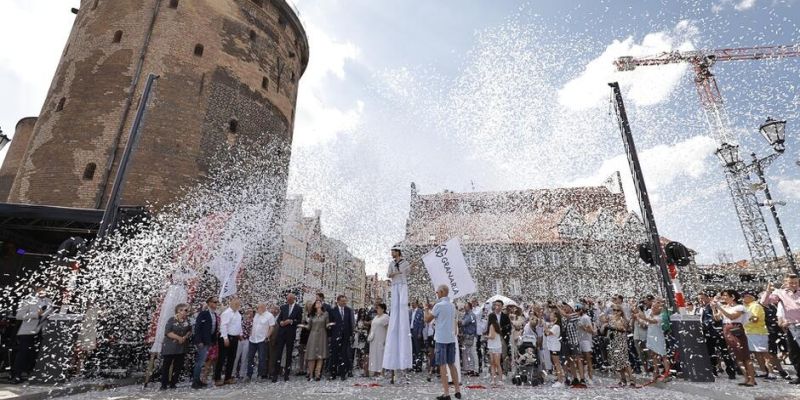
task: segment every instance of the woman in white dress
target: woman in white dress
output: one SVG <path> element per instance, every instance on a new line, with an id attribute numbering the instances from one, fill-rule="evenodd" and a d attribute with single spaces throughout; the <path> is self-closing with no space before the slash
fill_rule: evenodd
<path id="1" fill-rule="evenodd" d="M 369 365 L 368 369 L 372 376 L 380 376 L 383 370 L 384 352 L 387 334 L 387 328 L 389 324 L 389 316 L 385 313 L 387 305 L 379 303 L 376 307 L 376 316 L 372 319 L 370 333 L 367 339 L 369 343 Z"/>
<path id="2" fill-rule="evenodd" d="M 387 275 L 392 282 L 391 293 L 391 306 L 388 329 L 382 367 L 387 370 L 392 370 L 391 384 L 395 382 L 395 371 L 400 370 L 406 370 L 412 368 L 412 351 L 408 305 L 408 293 L 407 276 L 411 270 L 411 264 L 402 257 L 401 248 L 396 244 L 391 250 L 393 260 L 389 263 Z"/>
<path id="3" fill-rule="evenodd" d="M 661 315 L 664 309 L 664 299 L 655 299 L 652 304 L 650 309 L 646 310 L 643 316 L 640 312 L 636 314 L 636 319 L 641 321 L 647 324 L 647 334 L 646 347 L 652 354 L 653 376 L 653 381 L 661 380 L 665 380 L 669 377 L 671 365 L 667 351 L 665 337 L 661 325 L 662 322 Z M 664 372 L 660 376 L 658 367 L 659 361 L 662 363 Z"/>

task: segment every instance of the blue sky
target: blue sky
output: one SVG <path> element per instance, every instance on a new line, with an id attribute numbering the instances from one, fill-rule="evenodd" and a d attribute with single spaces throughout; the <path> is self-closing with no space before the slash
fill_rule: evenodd
<path id="1" fill-rule="evenodd" d="M 722 48 L 800 43 L 800 2 L 795 0 L 629 1 L 433 1 L 301 0 L 295 2 L 310 37 L 311 62 L 301 82 L 289 191 L 305 196 L 307 213 L 316 208 L 323 210 L 323 230 L 347 243 L 353 252 L 367 260 L 368 271 L 381 271 L 388 247 L 403 238 L 411 181 L 417 182 L 421 192 L 519 189 L 599 184 L 616 169 L 626 169 L 622 145 L 608 108 L 608 80 L 621 81 L 661 233 L 698 250 L 700 261 L 714 261 L 719 251 L 745 258 L 746 249 L 714 151 L 716 142 L 709 137 L 688 67 L 679 65 L 615 74 L 608 61 L 619 55 L 646 55 L 674 49 Z M 787 153 L 768 170 L 774 197 L 788 202 L 780 211 L 790 241 L 800 250 L 800 169 L 794 163 L 800 156 L 800 58 L 771 62 L 720 63 L 714 68 L 741 146 L 764 155 L 770 150 L 757 133 L 757 126 L 769 115 L 787 120 Z M 0 17 L 0 36 L 17 38 L 0 42 L 0 126 L 9 134 L 20 117 L 37 114 L 73 19 L 68 7 L 77 6 L 77 0 L 12 0 Z M 632 185 L 625 185 L 632 201 Z"/>

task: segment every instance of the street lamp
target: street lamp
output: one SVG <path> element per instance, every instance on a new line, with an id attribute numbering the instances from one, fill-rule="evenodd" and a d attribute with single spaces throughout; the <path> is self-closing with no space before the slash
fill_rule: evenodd
<path id="1" fill-rule="evenodd" d="M 785 202 L 773 200 L 767 183 L 764 174 L 764 169 L 768 166 L 785 151 L 785 120 L 778 120 L 768 117 L 764 123 L 758 128 L 762 135 L 773 148 L 775 152 L 763 158 L 759 159 L 755 153 L 750 154 L 753 161 L 751 165 L 745 166 L 745 171 L 754 171 L 759 179 L 759 182 L 751 184 L 751 188 L 754 192 L 763 190 L 765 201 L 757 203 L 760 206 L 769 208 L 773 217 L 779 237 L 783 246 L 787 262 L 790 269 L 793 273 L 797 273 L 797 266 L 777 212 L 776 205 L 785 205 Z M 722 147 L 718 152 L 722 151 Z"/>
<path id="2" fill-rule="evenodd" d="M 739 146 L 727 143 L 723 143 L 720 147 L 715 153 L 722 162 L 725 167 L 730 168 L 734 167 L 742 161 L 739 154 Z"/>
<path id="3" fill-rule="evenodd" d="M 0 129 L 0 150 L 1 150 L 12 140 L 6 136 L 2 131 L 2 129 Z"/>
<path id="4" fill-rule="evenodd" d="M 783 153 L 785 149 L 784 143 L 785 139 L 785 129 L 786 121 L 775 120 L 770 117 L 768 117 L 764 124 L 760 126 L 759 130 L 762 135 L 769 143 L 777 153 Z"/>

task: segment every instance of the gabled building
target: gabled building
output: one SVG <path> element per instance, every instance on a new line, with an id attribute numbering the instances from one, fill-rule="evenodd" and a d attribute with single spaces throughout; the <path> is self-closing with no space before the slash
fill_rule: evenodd
<path id="1" fill-rule="evenodd" d="M 327 301 L 334 301 L 338 294 L 347 294 L 352 306 L 364 304 L 364 290 L 366 278 L 364 261 L 354 256 L 342 241 L 323 235 L 321 227 L 321 212 L 317 209 L 312 217 L 303 216 L 303 196 L 292 196 L 287 199 L 285 210 L 286 215 L 283 230 L 283 251 L 281 267 L 277 275 L 277 283 L 283 289 L 295 292 L 305 300 L 313 299 L 316 293 L 321 292 L 325 294 Z"/>
<path id="2" fill-rule="evenodd" d="M 515 191 L 456 193 L 448 191 L 424 195 L 417 192 L 416 185 L 412 183 L 410 211 L 403 243 L 409 258 L 416 259 L 453 236 L 459 238 L 469 268 L 479 290 L 477 297 L 484 299 L 496 294 L 502 294 L 518 300 L 573 300 L 584 297 L 606 296 L 615 293 L 631 296 L 659 292 L 658 270 L 639 261 L 637 246 L 646 240 L 644 226 L 637 215 L 626 210 L 623 190 L 617 181 L 613 186 L 562 188 Z M 435 297 L 424 268 L 412 277 L 410 288 L 411 299 L 430 300 Z"/>

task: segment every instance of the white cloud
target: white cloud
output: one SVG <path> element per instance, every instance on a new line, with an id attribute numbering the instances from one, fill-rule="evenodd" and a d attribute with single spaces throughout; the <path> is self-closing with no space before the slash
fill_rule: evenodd
<path id="1" fill-rule="evenodd" d="M 339 133 L 352 130 L 358 125 L 364 110 L 364 102 L 356 99 L 351 106 L 343 109 L 332 104 L 327 100 L 333 97 L 325 95 L 331 92 L 331 84 L 336 80 L 344 80 L 346 76 L 345 67 L 347 63 L 358 60 L 361 51 L 354 43 L 337 41 L 331 37 L 325 32 L 313 25 L 306 23 L 305 28 L 308 36 L 311 53 L 309 64 L 305 73 L 300 81 L 299 88 L 295 132 L 293 142 L 302 145 L 309 145 L 327 141 L 336 137 Z"/>
<path id="2" fill-rule="evenodd" d="M 581 74 L 568 82 L 558 92 L 558 98 L 561 105 L 574 110 L 582 110 L 605 105 L 608 98 L 608 82 L 618 81 L 627 92 L 625 97 L 640 105 L 653 105 L 665 100 L 677 85 L 689 66 L 685 64 L 672 64 L 656 67 L 637 68 L 633 71 L 619 72 L 613 64 L 618 57 L 625 56 L 642 57 L 676 50 L 685 51 L 695 49 L 691 39 L 699 33 L 697 27 L 688 20 L 682 20 L 671 31 L 654 32 L 645 36 L 640 43 L 635 43 L 631 36 L 621 41 L 615 39 L 601 55 L 589 62 Z"/>
<path id="3" fill-rule="evenodd" d="M 654 147 L 638 151 L 639 157 L 648 191 L 655 202 L 658 198 L 658 191 L 671 185 L 680 178 L 699 179 L 709 168 L 708 160 L 712 155 L 717 146 L 715 140 L 708 136 L 697 136 L 671 145 L 658 145 Z M 627 204 L 629 208 L 638 209 L 638 204 L 626 154 L 621 154 L 604 161 L 598 169 L 592 176 L 576 180 L 570 186 L 598 185 L 616 171 L 620 171 Z"/>
<path id="4" fill-rule="evenodd" d="M 778 181 L 778 188 L 784 196 L 788 199 L 793 199 L 800 200 L 800 179 L 782 179 Z"/>
<path id="5" fill-rule="evenodd" d="M 755 0 L 721 0 L 711 5 L 712 12 L 717 13 L 721 12 L 727 8 L 732 6 L 735 10 L 740 11 L 745 11 L 751 9 L 756 5 L 757 1 Z"/>
<path id="6" fill-rule="evenodd" d="M 741 11 L 746 10 L 751 8 L 755 5 L 756 1 L 757 0 L 741 0 L 741 1 L 737 3 L 734 7 L 736 10 Z"/>

